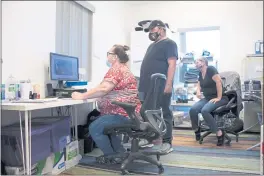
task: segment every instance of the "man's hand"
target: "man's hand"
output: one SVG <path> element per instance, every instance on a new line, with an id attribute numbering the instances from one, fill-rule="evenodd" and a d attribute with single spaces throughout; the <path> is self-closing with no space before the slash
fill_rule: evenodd
<path id="1" fill-rule="evenodd" d="M 221 100 L 222 99 L 216 98 L 212 99 L 208 102 L 215 103 Z"/>
<path id="2" fill-rule="evenodd" d="M 83 98 L 83 94 L 78 92 L 73 92 L 71 96 L 73 98 L 71 99 L 78 100 L 82 100 Z"/>
<path id="3" fill-rule="evenodd" d="M 164 91 L 164 93 L 172 93 L 172 86 L 167 84 L 166 85 Z"/>

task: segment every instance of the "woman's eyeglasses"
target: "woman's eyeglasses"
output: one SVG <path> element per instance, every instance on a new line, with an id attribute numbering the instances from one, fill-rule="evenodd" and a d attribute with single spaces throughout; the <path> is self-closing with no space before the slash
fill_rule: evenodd
<path id="1" fill-rule="evenodd" d="M 110 55 L 115 55 L 115 53 L 111 52 L 107 52 L 107 56 Z"/>

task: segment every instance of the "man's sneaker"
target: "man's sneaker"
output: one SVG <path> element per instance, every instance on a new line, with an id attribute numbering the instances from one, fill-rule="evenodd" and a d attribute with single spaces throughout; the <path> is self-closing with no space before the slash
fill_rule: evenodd
<path id="1" fill-rule="evenodd" d="M 173 148 L 171 144 L 167 144 L 170 145 L 170 147 L 168 151 L 167 149 L 167 154 L 168 154 L 172 152 L 173 152 L 174 149 Z"/>
<path id="2" fill-rule="evenodd" d="M 149 148 L 154 146 L 154 144 L 150 143 L 146 140 L 145 139 L 141 139 L 139 142 L 140 149 L 141 148 Z"/>
<path id="3" fill-rule="evenodd" d="M 157 144 L 155 145 L 150 149 L 160 151 L 161 155 L 166 155 L 172 152 L 173 150 L 172 146 L 170 145 L 172 144 L 166 143 L 160 143 L 162 144 Z"/>

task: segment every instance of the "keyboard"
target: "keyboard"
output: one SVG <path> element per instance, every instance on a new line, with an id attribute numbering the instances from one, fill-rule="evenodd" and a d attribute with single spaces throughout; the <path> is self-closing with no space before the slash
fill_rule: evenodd
<path id="1" fill-rule="evenodd" d="M 56 97 L 55 98 L 51 98 L 37 99 L 26 99 L 28 100 L 23 99 L 17 100 L 13 100 L 12 103 L 42 103 L 56 101 L 59 99 Z"/>

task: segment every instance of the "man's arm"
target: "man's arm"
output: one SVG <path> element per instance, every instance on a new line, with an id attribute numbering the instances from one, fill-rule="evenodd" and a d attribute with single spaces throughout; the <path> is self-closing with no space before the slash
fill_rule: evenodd
<path id="1" fill-rule="evenodd" d="M 173 85 L 173 81 L 176 68 L 176 62 L 178 58 L 178 50 L 177 45 L 176 43 L 171 41 L 171 42 L 167 44 L 166 48 L 166 52 L 165 53 L 166 59 L 168 63 L 167 79 L 164 93 L 171 93 Z"/>
<path id="2" fill-rule="evenodd" d="M 172 57 L 168 59 L 168 66 L 169 64 L 168 68 L 167 77 L 166 85 L 168 86 L 172 86 L 175 72 L 176 68 L 176 59 L 177 61 L 176 57 Z"/>

